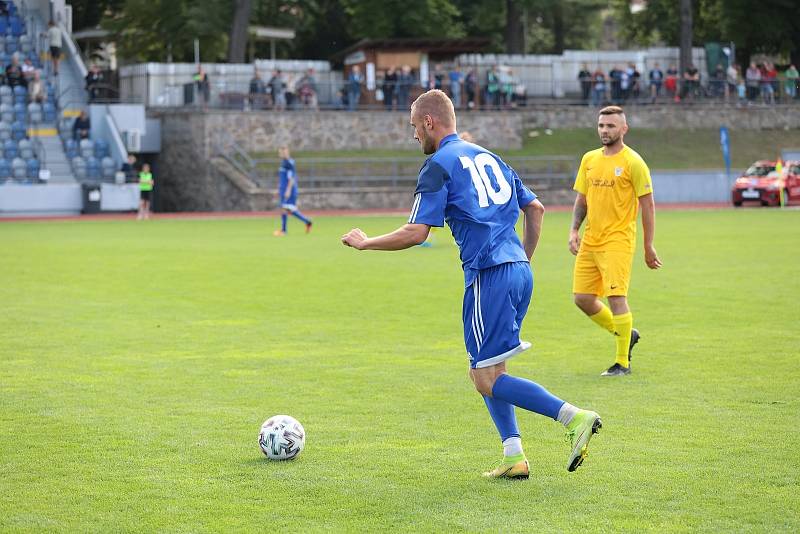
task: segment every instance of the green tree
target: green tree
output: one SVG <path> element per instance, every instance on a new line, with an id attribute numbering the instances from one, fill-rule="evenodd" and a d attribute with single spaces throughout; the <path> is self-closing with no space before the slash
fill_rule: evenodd
<path id="1" fill-rule="evenodd" d="M 368 2 L 361 0 L 341 0 L 351 27 L 351 34 L 357 38 L 448 37 L 460 37 L 466 34 L 460 19 L 461 12 L 451 0 L 419 0 L 410 6 L 408 0 L 372 0 Z"/>

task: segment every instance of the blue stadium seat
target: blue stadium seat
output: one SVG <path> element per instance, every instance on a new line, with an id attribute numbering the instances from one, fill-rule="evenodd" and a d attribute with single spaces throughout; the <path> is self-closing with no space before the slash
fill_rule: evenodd
<path id="1" fill-rule="evenodd" d="M 42 106 L 43 115 L 44 117 L 44 121 L 48 123 L 54 123 L 56 119 L 56 109 L 54 104 L 48 99 Z"/>
<path id="2" fill-rule="evenodd" d="M 12 139 L 8 139 L 3 144 L 3 148 L 4 156 L 7 160 L 11 160 L 18 156 L 17 142 Z"/>
<path id="3" fill-rule="evenodd" d="M 27 160 L 35 157 L 31 141 L 27 139 L 22 139 L 24 140 L 19 141 L 18 146 L 19 156 L 23 159 Z"/>
<path id="4" fill-rule="evenodd" d="M 15 53 L 19 51 L 19 45 L 17 39 L 11 38 L 6 40 L 5 47 L 6 53 L 10 55 Z"/>
<path id="5" fill-rule="evenodd" d="M 80 153 L 83 158 L 88 158 L 94 156 L 94 142 L 90 139 L 82 139 L 79 143 L 79 149 Z"/>
<path id="6" fill-rule="evenodd" d="M 9 17 L 9 26 L 11 30 L 11 34 L 17 37 L 21 36 L 25 32 L 25 28 L 22 20 L 18 17 L 14 15 L 14 16 Z"/>
<path id="7" fill-rule="evenodd" d="M 99 139 L 94 141 L 94 156 L 101 160 L 109 155 L 109 147 L 108 143 L 103 140 Z"/>
<path id="8" fill-rule="evenodd" d="M 71 138 L 65 141 L 65 152 L 68 159 L 72 160 L 79 155 L 78 146 L 78 142 Z"/>
<path id="9" fill-rule="evenodd" d="M 26 122 L 27 115 L 24 103 L 22 104 L 16 103 L 13 108 L 14 112 L 15 120 L 22 123 Z"/>
<path id="10" fill-rule="evenodd" d="M 86 160 L 80 157 L 76 157 L 72 159 L 72 168 L 76 178 L 80 180 L 85 180 L 87 176 L 87 169 Z"/>
<path id="11" fill-rule="evenodd" d="M 6 180 L 10 178 L 11 174 L 11 169 L 9 161 L 5 159 L 0 159 L 0 179 Z"/>
<path id="12" fill-rule="evenodd" d="M 27 135 L 27 129 L 23 122 L 17 121 L 12 124 L 12 138 L 17 141 L 24 139 Z"/>
<path id="13" fill-rule="evenodd" d="M 26 161 L 18 157 L 13 159 L 11 163 L 11 167 L 12 175 L 15 180 L 25 180 L 27 177 L 27 166 Z"/>
<path id="14" fill-rule="evenodd" d="M 117 169 L 117 166 L 113 159 L 107 156 L 101 159 L 102 176 L 105 181 L 113 181 L 115 177 Z"/>
<path id="15" fill-rule="evenodd" d="M 92 180 L 101 180 L 101 170 L 100 161 L 96 158 L 92 156 L 86 159 L 86 165 L 87 177 Z"/>
<path id="16" fill-rule="evenodd" d="M 39 176 L 40 166 L 39 160 L 35 158 L 31 158 L 27 160 L 27 174 L 30 179 L 38 180 Z"/>
<path id="17" fill-rule="evenodd" d="M 15 15 L 19 12 L 18 11 L 17 7 L 13 1 L 9 1 L 11 2 L 7 2 L 7 4 L 9 15 Z"/>
<path id="18" fill-rule="evenodd" d="M 9 124 L 9 125 L 14 122 L 14 110 L 13 106 L 4 103 L 0 103 L 0 120 Z"/>
<path id="19" fill-rule="evenodd" d="M 8 20 L 6 17 L 0 17 L 0 34 L 1 32 L 4 36 L 5 35 L 9 29 L 9 25 Z"/>
<path id="20" fill-rule="evenodd" d="M 24 85 L 18 85 L 13 87 L 13 94 L 16 96 L 27 96 L 27 87 Z"/>

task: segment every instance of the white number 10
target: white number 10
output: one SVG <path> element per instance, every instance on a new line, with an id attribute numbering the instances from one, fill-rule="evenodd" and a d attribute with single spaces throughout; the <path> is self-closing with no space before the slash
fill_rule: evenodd
<path id="1" fill-rule="evenodd" d="M 475 157 L 474 161 L 465 155 L 459 158 L 463 166 L 463 168 L 469 170 L 473 184 L 478 194 L 479 207 L 488 207 L 490 198 L 495 205 L 502 205 L 508 202 L 512 195 L 512 189 L 502 172 L 496 160 L 489 153 L 480 153 Z M 486 170 L 487 166 L 491 170 L 500 190 L 495 190 Z"/>

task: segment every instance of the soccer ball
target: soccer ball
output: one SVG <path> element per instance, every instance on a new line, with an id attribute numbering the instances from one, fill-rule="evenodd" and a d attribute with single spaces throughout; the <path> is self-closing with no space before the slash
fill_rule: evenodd
<path id="1" fill-rule="evenodd" d="M 286 415 L 276 415 L 265 421 L 260 430 L 258 441 L 262 452 L 269 458 L 275 460 L 288 460 L 297 457 L 304 448 L 305 440 L 305 432 L 303 426 L 295 419 Z"/>

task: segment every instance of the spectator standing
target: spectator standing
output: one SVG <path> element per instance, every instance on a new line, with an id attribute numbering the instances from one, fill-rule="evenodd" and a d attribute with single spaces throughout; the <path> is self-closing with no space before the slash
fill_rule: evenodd
<path id="1" fill-rule="evenodd" d="M 297 84 L 297 92 L 300 103 L 303 108 L 316 110 L 318 107 L 317 90 L 317 86 L 315 78 L 315 72 L 313 68 L 309 68 L 306 72 L 300 79 Z"/>
<path id="2" fill-rule="evenodd" d="M 593 77 L 592 102 L 592 106 L 598 106 L 604 103 L 606 98 L 606 77 L 604 72 L 598 67 L 594 73 Z"/>
<path id="3" fill-rule="evenodd" d="M 59 76 L 59 62 L 63 45 L 63 37 L 60 28 L 51 20 L 48 24 L 48 29 L 46 33 L 49 45 L 51 61 L 52 61 L 53 72 L 55 76 Z"/>
<path id="4" fill-rule="evenodd" d="M 591 72 L 589 72 L 587 64 L 584 64 L 578 74 L 578 78 L 581 89 L 581 97 L 583 102 L 588 105 L 592 89 L 592 79 L 593 77 Z"/>
<path id="5" fill-rule="evenodd" d="M 143 164 L 141 172 L 139 174 L 140 198 L 139 210 L 137 216 L 137 220 L 150 219 L 150 210 L 151 196 L 154 185 L 154 180 L 148 163 Z"/>
<path id="6" fill-rule="evenodd" d="M 285 95 L 286 101 L 286 108 L 291 110 L 296 108 L 297 100 L 297 78 L 295 73 L 289 72 L 286 76 L 286 91 Z"/>
<path id="7" fill-rule="evenodd" d="M 93 64 L 90 69 L 85 78 L 86 89 L 88 93 L 90 103 L 95 101 L 98 97 L 100 93 L 100 86 L 103 81 L 103 74 L 97 64 Z"/>
<path id="8" fill-rule="evenodd" d="M 403 111 L 407 110 L 409 103 L 409 97 L 411 88 L 413 85 L 414 79 L 410 65 L 404 65 L 398 77 L 397 94 L 398 92 L 397 101 L 398 109 Z"/>
<path id="9" fill-rule="evenodd" d="M 73 124 L 73 138 L 78 141 L 89 138 L 90 131 L 91 125 L 90 120 L 86 111 L 81 111 L 80 116 L 76 118 Z"/>
<path id="10" fill-rule="evenodd" d="M 441 64 L 436 64 L 434 70 L 433 76 L 429 82 L 430 88 L 434 89 L 443 90 L 444 86 L 445 73 L 442 68 Z"/>
<path id="11" fill-rule="evenodd" d="M 361 85 L 363 82 L 363 77 L 359 65 L 353 65 L 349 74 L 347 87 L 348 99 L 348 109 L 351 111 L 355 111 L 359 105 L 361 90 Z"/>
<path id="12" fill-rule="evenodd" d="M 467 108 L 471 109 L 475 108 L 476 102 L 475 100 L 478 93 L 478 78 L 475 69 L 470 69 L 465 78 L 464 84 L 467 101 Z"/>
<path id="13" fill-rule="evenodd" d="M 463 76 L 456 66 L 453 66 L 448 75 L 450 92 L 450 96 L 455 108 L 458 109 L 461 107 L 461 85 L 463 81 Z"/>
<path id="14" fill-rule="evenodd" d="M 737 93 L 738 80 L 740 76 L 738 65 L 730 62 L 726 70 L 726 90 L 725 97 L 726 101 L 735 100 Z"/>
<path id="15" fill-rule="evenodd" d="M 611 99 L 614 104 L 618 104 L 621 103 L 622 97 L 622 70 L 617 67 L 619 66 L 614 66 L 610 72 L 609 71 L 609 76 L 611 88 Z"/>
<path id="16" fill-rule="evenodd" d="M 395 65 L 389 67 L 384 76 L 383 83 L 381 88 L 384 96 L 384 106 L 387 111 L 391 111 L 394 106 L 395 90 L 396 92 L 398 81 L 398 75 Z"/>
<path id="17" fill-rule="evenodd" d="M 263 81 L 258 70 L 254 70 L 254 74 L 249 83 L 248 99 L 251 109 L 255 110 L 258 109 L 263 109 L 264 105 L 264 96 L 266 92 L 266 86 Z"/>
<path id="18" fill-rule="evenodd" d="M 661 87 L 664 79 L 664 74 L 660 67 L 660 63 L 656 62 L 648 74 L 651 103 L 655 104 L 658 97 L 661 91 Z"/>
<path id="19" fill-rule="evenodd" d="M 207 110 L 210 99 L 210 84 L 208 76 L 203 67 L 199 66 L 198 72 L 194 76 L 195 85 L 198 98 L 198 103 L 202 102 L 204 110 Z"/>
<path id="20" fill-rule="evenodd" d="M 136 167 L 136 158 L 133 154 L 129 154 L 126 162 L 122 164 L 120 171 L 124 174 L 126 183 L 134 183 L 138 182 Z"/>
<path id="21" fill-rule="evenodd" d="M 507 107 L 510 105 L 513 93 L 513 77 L 511 69 L 505 67 L 499 68 L 498 79 L 500 87 L 500 103 L 503 107 Z"/>
<path id="22" fill-rule="evenodd" d="M 633 94 L 634 76 L 635 69 L 632 64 L 629 64 L 627 68 L 623 69 L 622 73 L 621 82 L 620 87 L 621 85 L 622 97 L 623 101 L 627 101 Z"/>
<path id="23" fill-rule="evenodd" d="M 286 88 L 286 84 L 280 69 L 274 71 L 273 75 L 269 81 L 268 84 L 270 88 L 273 100 L 274 109 L 278 111 L 282 111 L 286 109 L 286 98 L 285 94 Z"/>
<path id="24" fill-rule="evenodd" d="M 713 97 L 724 97 L 727 74 L 722 64 L 718 63 L 713 73 L 712 73 L 710 82 L 711 88 L 711 93 Z"/>
<path id="25" fill-rule="evenodd" d="M 6 68 L 6 82 L 10 87 L 20 86 L 27 87 L 27 84 L 22 72 L 17 55 L 18 54 L 13 54 L 11 62 Z"/>
<path id="26" fill-rule="evenodd" d="M 774 66 L 769 62 L 765 62 L 761 68 L 761 86 L 763 99 L 765 104 L 774 104 L 775 102 L 777 81 L 777 71 Z"/>
<path id="27" fill-rule="evenodd" d="M 745 74 L 745 81 L 747 93 L 747 100 L 751 105 L 758 98 L 760 91 L 761 73 L 757 66 L 754 62 L 751 62 Z"/>
<path id="28" fill-rule="evenodd" d="M 487 73 L 487 84 L 486 88 L 487 96 L 487 103 L 495 108 L 499 107 L 500 100 L 501 94 L 500 96 L 499 75 L 497 66 L 493 66 Z"/>
<path id="29" fill-rule="evenodd" d="M 671 64 L 669 68 L 667 69 L 665 79 L 664 86 L 670 98 L 678 100 L 677 85 L 678 87 L 678 70 L 675 64 Z"/>
<path id="30" fill-rule="evenodd" d="M 632 73 L 631 71 L 632 92 L 634 99 L 638 99 L 640 97 L 641 85 L 641 74 L 635 64 L 631 63 Z"/>
<path id="31" fill-rule="evenodd" d="M 787 95 L 790 99 L 794 99 L 797 97 L 798 87 L 798 78 L 800 78 L 800 75 L 795 65 L 790 65 L 788 69 L 785 72 L 785 87 Z"/>
<path id="32" fill-rule="evenodd" d="M 694 97 L 699 86 L 700 75 L 698 70 L 691 62 L 684 72 L 683 76 L 680 99 L 685 99 L 689 96 Z"/>
<path id="33" fill-rule="evenodd" d="M 46 92 L 44 83 L 41 79 L 40 71 L 36 69 L 30 82 L 29 81 L 28 92 L 29 102 L 43 103 L 46 99 Z"/>

